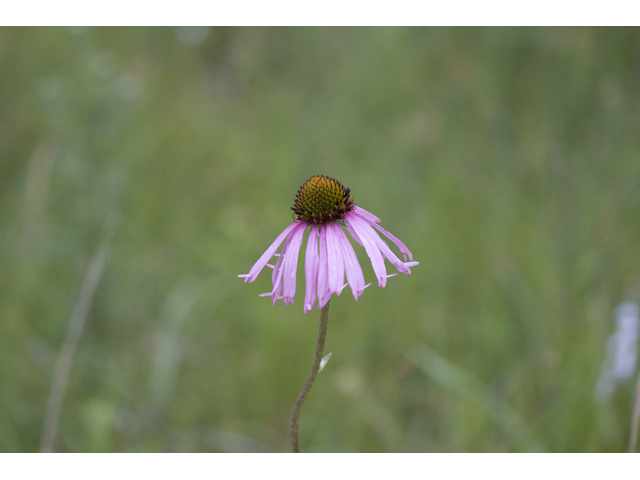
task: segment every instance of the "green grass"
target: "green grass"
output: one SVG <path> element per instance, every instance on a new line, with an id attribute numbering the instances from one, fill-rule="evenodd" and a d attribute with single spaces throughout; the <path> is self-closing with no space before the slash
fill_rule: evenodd
<path id="1" fill-rule="evenodd" d="M 391 277 L 385 290 L 370 286 L 356 304 L 348 291 L 332 300 L 326 351 L 334 356 L 319 376 L 302 415 L 300 438 L 302 451 L 625 451 L 628 442 L 633 384 L 620 386 L 609 404 L 594 403 L 593 390 L 613 327 L 612 309 L 624 299 L 640 301 L 640 32 L 636 29 L 214 28 L 198 46 L 183 46 L 170 28 L 126 29 L 3 28 L 0 37 L 0 451 L 38 451 L 52 374 L 86 271 L 110 215 L 118 217 L 110 252 L 76 351 L 62 408 L 55 449 L 59 451 L 287 451 L 290 415 L 313 358 L 319 311 L 302 315 L 303 283 L 291 308 L 257 296 L 271 289 L 269 272 L 247 285 L 240 279 L 290 221 L 296 189 L 313 174 L 326 174 L 350 187 L 357 204 L 381 217 L 383 226 L 405 242 L 420 263 L 410 276 Z M 375 278 L 363 248 L 356 247 L 368 282 Z"/>

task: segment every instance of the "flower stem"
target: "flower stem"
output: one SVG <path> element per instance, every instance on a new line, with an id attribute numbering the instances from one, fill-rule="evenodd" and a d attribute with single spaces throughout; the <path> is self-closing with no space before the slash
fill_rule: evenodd
<path id="1" fill-rule="evenodd" d="M 319 371 L 321 361 L 323 357 L 324 346 L 326 338 L 329 308 L 329 302 L 321 309 L 319 332 L 318 335 L 316 350 L 311 370 L 304 386 L 300 394 L 294 410 L 291 425 L 291 439 L 292 453 L 300 453 L 299 446 L 299 441 L 298 437 L 300 416 L 307 397 L 314 383 Z"/>
<path id="2" fill-rule="evenodd" d="M 629 444 L 629 453 L 635 453 L 638 435 L 638 425 L 640 418 L 640 373 L 639 373 L 637 381 L 635 397 L 634 405 L 631 424 L 631 430 Z"/>

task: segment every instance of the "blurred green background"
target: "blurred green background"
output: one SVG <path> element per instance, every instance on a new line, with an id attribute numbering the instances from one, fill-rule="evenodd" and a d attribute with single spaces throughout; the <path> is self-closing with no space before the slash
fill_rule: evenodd
<path id="1" fill-rule="evenodd" d="M 348 452 L 533 451 L 623 451 L 627 448 L 634 384 L 620 385 L 609 402 L 595 403 L 593 392 L 613 326 L 613 310 L 622 300 L 640 300 L 640 34 L 639 29 L 521 28 L 84 28 L 0 28 L 0 451 L 38 451 L 55 367 L 89 264 L 101 245 L 108 253 L 72 360 L 54 451 L 288 451 L 290 415 L 313 359 L 319 312 L 302 313 L 304 286 L 299 276 L 295 306 L 275 305 L 257 295 L 271 290 L 270 269 L 249 285 L 240 279 L 291 220 L 290 206 L 300 185 L 313 174 L 331 175 L 350 188 L 357 204 L 382 218 L 382 226 L 404 241 L 420 263 L 409 276 L 392 277 L 384 290 L 372 285 L 356 303 L 348 290 L 332 300 L 326 353 L 334 353 L 315 385 L 302 416 L 300 438 L 302 451 Z M 354 244 L 368 282 L 375 278 L 363 248 Z"/>

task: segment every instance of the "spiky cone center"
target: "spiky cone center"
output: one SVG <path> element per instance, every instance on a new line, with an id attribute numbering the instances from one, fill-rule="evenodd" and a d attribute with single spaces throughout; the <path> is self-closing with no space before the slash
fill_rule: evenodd
<path id="1" fill-rule="evenodd" d="M 294 219 L 319 225 L 338 220 L 342 220 L 347 213 L 355 209 L 352 196 L 350 196 L 350 189 L 345 187 L 339 182 L 332 178 L 321 175 L 312 177 L 304 183 L 297 193 L 294 205 L 291 209 L 294 210 Z"/>

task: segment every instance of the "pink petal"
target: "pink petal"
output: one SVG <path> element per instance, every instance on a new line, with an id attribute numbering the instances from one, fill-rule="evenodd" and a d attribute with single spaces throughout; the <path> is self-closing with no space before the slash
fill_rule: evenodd
<path id="1" fill-rule="evenodd" d="M 348 213 L 345 217 L 345 223 L 347 230 L 354 240 L 361 246 L 363 246 L 362 242 L 358 236 L 350 225 L 348 221 L 350 213 Z"/>
<path id="2" fill-rule="evenodd" d="M 272 280 L 273 288 L 271 294 L 272 299 L 272 303 L 274 306 L 278 299 L 284 299 L 286 304 L 285 298 L 282 294 L 282 281 L 284 270 L 282 263 L 286 257 L 286 253 L 291 240 L 291 236 L 289 236 L 286 241 L 278 261 L 274 270 L 274 279 L 272 276 Z"/>
<path id="3" fill-rule="evenodd" d="M 342 291 L 344 280 L 344 262 L 338 236 L 337 237 L 336 229 L 340 229 L 340 227 L 332 222 L 326 225 L 327 229 L 327 248 L 328 274 L 330 291 L 339 295 Z"/>
<path id="4" fill-rule="evenodd" d="M 267 250 L 263 254 L 247 274 L 237 275 L 241 278 L 245 278 L 245 282 L 250 282 L 254 281 L 265 266 L 269 261 L 283 241 L 290 233 L 294 229 L 298 226 L 299 222 L 295 222 L 290 225 L 281 233 Z"/>
<path id="5" fill-rule="evenodd" d="M 386 268 L 384 263 L 384 259 L 372 235 L 378 236 L 371 229 L 368 222 L 360 217 L 355 215 L 344 217 L 360 239 L 365 250 L 371 261 L 374 272 L 378 280 L 379 287 L 384 287 L 386 284 Z"/>
<path id="6" fill-rule="evenodd" d="M 272 285 L 275 285 L 276 283 L 277 278 L 281 268 L 282 263 L 284 260 L 284 253 L 285 249 L 288 244 L 289 240 L 289 238 L 288 237 L 286 242 L 281 253 L 282 254 L 277 254 L 277 260 L 272 273 Z"/>
<path id="7" fill-rule="evenodd" d="M 302 222 L 300 222 L 299 228 L 295 229 L 291 235 L 284 262 L 282 267 L 283 271 L 283 294 L 286 299 L 288 299 L 288 303 L 292 305 L 294 299 L 296 287 L 296 279 L 299 251 L 302 243 L 303 235 L 308 227 L 308 225 Z"/>
<path id="8" fill-rule="evenodd" d="M 371 225 L 380 231 L 397 245 L 404 256 L 406 263 L 407 255 L 409 258 L 409 260 L 413 260 L 412 254 L 403 242 L 402 242 L 396 237 L 387 231 L 377 224 L 380 223 L 380 219 L 379 219 L 370 213 L 360 207 L 356 207 L 356 208 L 353 212 L 353 214 L 357 215 L 369 222 Z"/>
<path id="9" fill-rule="evenodd" d="M 372 230 L 372 234 L 371 237 L 375 242 L 378 247 L 385 258 L 389 260 L 391 264 L 395 266 L 399 271 L 406 274 L 410 274 L 411 272 L 407 265 L 400 260 L 390 249 L 384 240 L 378 236 L 379 235 Z"/>
<path id="10" fill-rule="evenodd" d="M 320 230 L 318 274 L 318 292 L 319 308 L 323 308 L 330 299 L 331 293 L 329 286 L 327 255 L 327 228 L 324 224 L 319 230 Z"/>
<path id="11" fill-rule="evenodd" d="M 354 250 L 341 228 L 339 226 L 336 231 L 342 251 L 342 255 L 344 259 L 345 270 L 348 282 L 356 301 L 366 286 L 363 273 Z"/>
<path id="12" fill-rule="evenodd" d="M 400 250 L 403 255 L 406 263 L 407 255 L 412 262 L 413 259 L 413 255 L 405 245 L 399 239 L 376 224 L 371 225 L 380 231 L 398 246 Z"/>
<path id="13" fill-rule="evenodd" d="M 354 209 L 353 213 L 360 216 L 366 220 L 370 223 L 381 223 L 381 220 L 377 217 L 369 212 L 360 207 L 356 206 L 355 211 Z"/>
<path id="14" fill-rule="evenodd" d="M 318 265 L 319 261 L 318 248 L 318 229 L 316 225 L 312 225 L 309 236 L 307 246 L 305 260 L 305 291 L 304 312 L 305 314 L 312 309 L 316 301 L 316 294 L 318 286 Z"/>
<path id="15" fill-rule="evenodd" d="M 407 255 L 412 262 L 413 259 L 412 254 L 403 242 L 402 242 L 396 237 L 381 227 L 376 223 L 381 223 L 379 219 L 368 212 L 361 208 L 357 208 L 352 214 L 358 215 L 366 221 L 372 226 L 381 232 L 397 245 L 403 255 L 406 263 Z"/>

